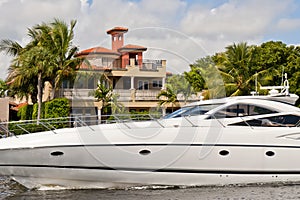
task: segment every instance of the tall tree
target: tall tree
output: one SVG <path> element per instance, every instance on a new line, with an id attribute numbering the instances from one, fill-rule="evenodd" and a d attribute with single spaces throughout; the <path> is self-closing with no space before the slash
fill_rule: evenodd
<path id="1" fill-rule="evenodd" d="M 37 103 L 37 82 L 33 82 L 36 80 L 32 74 L 33 73 L 29 73 L 27 68 L 23 67 L 22 63 L 21 63 L 19 58 L 18 58 L 25 50 L 18 42 L 7 39 L 3 39 L 0 43 L 0 50 L 8 55 L 13 56 L 13 60 L 12 58 L 11 64 L 8 69 L 8 78 L 7 76 L 6 81 L 8 84 L 11 95 L 16 95 L 20 98 L 26 97 L 27 100 L 30 96 L 31 96 L 33 103 Z"/>
<path id="2" fill-rule="evenodd" d="M 277 41 L 268 41 L 254 48 L 252 53 L 251 68 L 251 73 L 253 74 L 257 71 L 259 76 L 258 79 L 259 84 L 264 85 L 280 85 L 282 82 L 284 72 L 288 72 L 287 66 L 290 61 L 288 60 L 292 52 L 293 47 L 287 47 L 287 45 L 281 42 Z"/>
<path id="3" fill-rule="evenodd" d="M 194 64 L 190 65 L 191 70 L 189 72 L 185 72 L 184 74 L 185 78 L 193 87 L 195 91 L 199 92 L 203 92 L 204 96 L 205 99 L 214 98 L 218 98 L 223 97 L 225 96 L 224 85 L 222 77 L 220 75 L 219 69 L 217 68 L 215 63 L 212 58 L 213 57 L 208 56 L 197 60 Z M 222 55 L 223 60 L 226 60 L 225 59 Z"/>
<path id="4" fill-rule="evenodd" d="M 250 69 L 249 64 L 251 60 L 251 47 L 246 44 L 248 43 L 242 42 L 242 43 L 230 45 L 226 47 L 226 52 L 223 54 L 217 54 L 213 57 L 223 78 L 225 83 L 225 87 L 227 95 L 234 96 L 246 94 L 249 94 L 251 90 L 250 83 L 254 77 L 249 73 Z"/>
<path id="5" fill-rule="evenodd" d="M 54 90 L 57 91 L 61 86 L 62 80 L 68 80 L 73 81 L 76 76 L 76 71 L 78 70 L 78 66 L 84 61 L 83 58 L 74 57 L 78 51 L 78 47 L 73 45 L 72 41 L 74 37 L 74 30 L 76 23 L 75 19 L 70 22 L 70 27 L 64 22 L 56 18 L 50 25 L 44 24 L 38 28 L 42 30 L 46 30 L 50 28 L 51 32 L 48 34 L 46 34 L 46 40 L 47 46 L 51 48 L 49 50 L 55 59 L 54 66 L 54 73 L 52 73 L 51 80 Z M 57 93 L 54 95 L 57 96 Z"/>
<path id="6" fill-rule="evenodd" d="M 5 97 L 8 87 L 6 83 L 4 83 L 6 82 L 0 79 L 0 98 L 3 97 Z"/>
<path id="7" fill-rule="evenodd" d="M 182 94 L 184 99 L 185 104 L 186 103 L 188 99 L 194 92 L 194 90 L 190 83 L 185 79 L 184 75 L 177 74 L 172 76 L 167 79 L 167 84 L 172 85 L 172 88 L 175 94 Z"/>
<path id="8" fill-rule="evenodd" d="M 196 92 L 200 92 L 207 87 L 205 85 L 205 80 L 206 78 L 203 69 L 207 68 L 209 65 L 213 64 L 213 62 L 210 56 L 209 56 L 196 60 L 196 62 L 195 63 L 190 65 L 190 71 L 188 72 L 184 72 L 184 76 L 185 78 L 193 88 Z"/>
<path id="9" fill-rule="evenodd" d="M 82 59 L 73 57 L 79 49 L 71 44 L 74 36 L 73 30 L 76 23 L 76 21 L 71 21 L 70 30 L 65 23 L 55 18 L 55 21 L 49 24 L 44 23 L 37 25 L 30 29 L 28 29 L 28 34 L 31 40 L 24 48 L 16 42 L 9 40 L 2 40 L 0 43 L 0 51 L 3 51 L 10 55 L 14 56 L 11 67 L 9 69 L 8 81 L 12 83 L 13 88 L 17 89 L 16 93 L 21 96 L 27 93 L 31 90 L 30 97 L 31 96 L 33 100 L 37 93 L 37 99 L 39 106 L 39 114 L 41 110 L 42 92 L 45 80 L 53 83 L 55 90 L 59 87 L 62 80 L 74 77 L 76 69 L 82 61 Z M 33 89 L 32 85 L 35 85 L 36 89 Z M 28 86 L 25 89 L 22 85 Z M 38 121 L 40 116 L 38 115 Z"/>

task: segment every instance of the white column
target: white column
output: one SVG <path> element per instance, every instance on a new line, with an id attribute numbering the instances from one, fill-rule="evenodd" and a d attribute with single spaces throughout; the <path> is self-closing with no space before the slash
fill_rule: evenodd
<path id="1" fill-rule="evenodd" d="M 98 108 L 98 122 L 100 125 L 101 121 L 101 110 L 102 109 Z"/>
<path id="2" fill-rule="evenodd" d="M 165 77 L 163 77 L 162 80 L 162 88 L 160 89 L 164 90 L 165 88 Z"/>
<path id="3" fill-rule="evenodd" d="M 131 76 L 131 88 L 129 89 L 134 89 L 134 76 Z"/>
<path id="4" fill-rule="evenodd" d="M 166 107 L 164 105 L 162 108 L 162 116 L 165 116 L 166 114 Z"/>

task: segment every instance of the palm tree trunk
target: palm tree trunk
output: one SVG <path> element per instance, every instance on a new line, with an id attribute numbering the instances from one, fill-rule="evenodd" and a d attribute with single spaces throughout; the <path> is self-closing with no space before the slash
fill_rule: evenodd
<path id="1" fill-rule="evenodd" d="M 42 75 L 40 71 L 38 74 L 38 84 L 37 88 L 38 92 L 38 108 L 37 119 L 37 123 L 38 125 L 41 117 L 42 99 Z"/>

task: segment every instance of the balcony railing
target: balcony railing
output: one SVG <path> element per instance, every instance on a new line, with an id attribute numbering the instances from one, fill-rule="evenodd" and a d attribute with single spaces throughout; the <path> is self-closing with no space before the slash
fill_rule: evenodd
<path id="1" fill-rule="evenodd" d="M 75 98 L 90 99 L 94 99 L 94 96 L 92 95 L 93 89 L 60 89 L 60 96 L 62 96 L 69 99 Z"/>
<path id="2" fill-rule="evenodd" d="M 158 90 L 136 90 L 135 99 L 136 100 L 158 100 L 157 97 L 157 95 L 162 91 Z"/>
<path id="3" fill-rule="evenodd" d="M 133 66 L 139 66 L 141 70 L 150 71 L 157 71 L 159 67 L 160 69 L 162 66 L 162 60 L 157 60 L 145 59 L 142 61 L 142 65 L 140 66 L 138 63 L 138 61 L 132 58 L 130 59 L 123 59 L 123 63 L 124 61 L 126 65 Z"/>
<path id="4" fill-rule="evenodd" d="M 149 101 L 158 100 L 157 97 L 157 96 L 160 92 L 160 90 L 129 90 L 119 89 L 115 89 L 114 92 L 115 93 L 119 95 L 118 101 L 131 101 L 135 100 L 140 101 Z"/>
<path id="5" fill-rule="evenodd" d="M 131 101 L 132 99 L 131 94 L 131 90 L 125 89 L 115 89 L 114 88 L 113 93 L 118 95 L 118 101 Z"/>
<path id="6" fill-rule="evenodd" d="M 139 90 L 119 89 L 115 89 L 114 88 L 113 93 L 118 95 L 118 101 L 119 101 L 123 102 L 136 100 L 141 101 L 150 101 L 157 100 L 157 96 L 160 92 L 160 90 Z M 92 96 L 93 89 L 61 89 L 60 92 L 61 96 L 63 96 L 69 99 L 78 98 L 84 99 L 86 100 L 90 100 L 94 99 L 93 94 Z"/>

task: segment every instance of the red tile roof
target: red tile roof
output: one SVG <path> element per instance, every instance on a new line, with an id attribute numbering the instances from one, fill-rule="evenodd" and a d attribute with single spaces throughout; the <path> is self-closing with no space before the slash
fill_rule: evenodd
<path id="1" fill-rule="evenodd" d="M 95 47 L 93 48 L 92 48 L 81 51 L 75 55 L 78 56 L 93 54 L 105 54 L 118 55 L 119 57 L 120 53 L 117 52 L 103 47 Z"/>
<path id="2" fill-rule="evenodd" d="M 26 102 L 22 103 L 21 103 L 11 107 L 10 109 L 13 110 L 17 111 L 22 107 L 28 105 L 28 103 Z"/>
<path id="3" fill-rule="evenodd" d="M 109 30 L 107 30 L 107 34 L 111 34 L 115 32 L 127 32 L 128 30 L 128 28 L 122 27 L 115 27 Z"/>
<path id="4" fill-rule="evenodd" d="M 126 45 L 118 49 L 118 51 L 128 51 L 126 50 L 131 51 L 137 50 L 140 51 L 146 51 L 147 49 L 147 48 L 142 46 L 130 44 Z"/>

